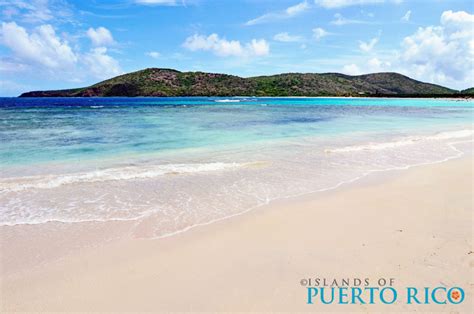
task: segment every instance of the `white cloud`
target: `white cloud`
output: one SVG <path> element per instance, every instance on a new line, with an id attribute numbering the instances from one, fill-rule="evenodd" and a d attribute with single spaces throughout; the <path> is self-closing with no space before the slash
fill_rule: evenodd
<path id="1" fill-rule="evenodd" d="M 278 12 L 273 12 L 262 15 L 254 19 L 247 21 L 245 25 L 249 26 L 275 21 L 275 20 L 286 19 L 294 17 L 310 9 L 309 3 L 305 0 L 305 1 L 289 7 L 282 11 Z"/>
<path id="2" fill-rule="evenodd" d="M 368 23 L 360 20 L 348 19 L 344 17 L 339 13 L 337 13 L 334 15 L 335 19 L 334 20 L 330 22 L 330 23 L 334 25 L 339 26 L 350 24 L 363 24 Z"/>
<path id="3" fill-rule="evenodd" d="M 401 21 L 405 22 L 409 22 L 409 21 L 411 17 L 411 10 L 408 10 L 405 14 L 401 19 Z"/>
<path id="4" fill-rule="evenodd" d="M 402 50 L 400 56 L 401 63 L 413 70 L 416 76 L 425 78 L 433 82 L 443 83 L 453 81 L 464 81 L 473 84 L 474 72 L 473 74 L 474 54 L 474 16 L 463 11 L 456 12 L 450 11 L 444 11 L 440 19 L 441 25 L 437 26 L 420 27 L 413 35 L 405 37 L 402 43 Z"/>
<path id="5" fill-rule="evenodd" d="M 246 45 L 249 51 L 250 49 L 250 54 L 252 54 L 256 56 L 264 56 L 269 54 L 269 44 L 265 41 L 267 40 L 262 39 L 256 40 L 258 39 L 252 39 L 251 43 Z"/>
<path id="6" fill-rule="evenodd" d="M 385 1 L 383 0 L 314 0 L 315 4 L 328 9 L 340 8 L 345 7 L 357 5 L 362 5 L 375 4 L 382 3 Z"/>
<path id="7" fill-rule="evenodd" d="M 448 33 L 451 38 L 454 39 L 469 38 L 473 39 L 474 27 L 474 15 L 467 13 L 463 11 L 454 12 L 450 10 L 442 13 L 440 21 L 445 30 L 445 33 Z"/>
<path id="8" fill-rule="evenodd" d="M 152 58 L 157 59 L 162 55 L 158 52 L 154 51 L 149 51 L 151 52 L 147 52 L 144 54 Z"/>
<path id="9" fill-rule="evenodd" d="M 324 37 L 330 34 L 322 28 L 314 28 L 313 30 L 312 28 L 313 36 L 316 40 L 319 40 Z"/>
<path id="10" fill-rule="evenodd" d="M 48 68 L 70 68 L 76 63 L 78 58 L 66 41 L 60 39 L 56 34 L 54 28 L 50 25 L 42 25 L 35 28 L 29 35 L 26 29 L 18 25 L 14 22 L 7 23 L 3 22 L 0 31 L 1 43 L 10 49 L 14 52 L 16 58 L 20 59 L 28 63 L 38 64 Z"/>
<path id="11" fill-rule="evenodd" d="M 295 35 L 291 35 L 287 32 L 277 33 L 273 38 L 274 40 L 282 42 L 298 42 L 302 40 L 303 39 L 301 36 Z"/>
<path id="12" fill-rule="evenodd" d="M 216 55 L 221 56 L 239 56 L 243 55 L 243 49 L 241 43 L 238 41 L 229 41 L 225 39 L 222 39 L 215 33 L 208 36 L 200 35 L 196 34 L 187 38 L 182 46 L 192 51 L 204 50 L 207 51 L 213 51 Z"/>
<path id="13" fill-rule="evenodd" d="M 112 35 L 110 31 L 107 28 L 103 27 L 99 27 L 95 29 L 90 27 L 87 31 L 87 35 L 95 46 L 105 46 L 109 45 L 114 44 L 114 40 Z"/>
<path id="14" fill-rule="evenodd" d="M 105 78 L 122 73 L 118 61 L 111 56 L 107 54 L 107 48 L 103 47 L 98 47 L 93 49 L 86 53 L 81 53 L 76 47 L 76 51 L 64 40 L 59 37 L 52 26 L 47 24 L 36 27 L 29 32 L 24 28 L 13 22 L 6 23 L 2 22 L 0 29 L 1 44 L 10 49 L 13 56 L 7 59 L 3 58 L 0 67 L 0 71 L 4 72 L 11 72 L 14 66 L 18 72 L 33 73 L 42 73 L 42 79 L 48 77 L 68 81 L 78 81 L 91 75 L 97 78 Z"/>
<path id="15" fill-rule="evenodd" d="M 370 52 L 378 42 L 379 41 L 379 37 L 374 37 L 368 42 L 359 41 L 359 47 L 361 51 L 366 52 Z"/>
<path id="16" fill-rule="evenodd" d="M 145 5 L 158 5 L 173 6 L 177 5 L 177 1 L 175 0 L 135 0 L 135 3 Z"/>
<path id="17" fill-rule="evenodd" d="M 342 68 L 341 72 L 345 74 L 352 75 L 357 75 L 369 73 L 383 72 L 391 70 L 391 63 L 387 61 L 382 61 L 376 57 L 364 61 L 362 64 L 358 65 L 354 63 L 352 64 L 346 65 Z"/>
<path id="18" fill-rule="evenodd" d="M 380 55 L 373 54 L 371 59 L 361 59 L 354 62 L 350 62 L 342 68 L 343 73 L 356 74 L 385 71 L 396 71 L 419 80 L 447 86 L 458 89 L 463 89 L 474 86 L 474 15 L 461 11 L 456 12 L 450 11 L 444 11 L 440 18 L 440 24 L 435 26 L 420 27 L 415 33 L 404 38 L 399 49 Z M 364 46 L 369 51 L 373 49 L 372 40 Z"/>
<path id="19" fill-rule="evenodd" d="M 377 72 L 388 71 L 391 67 L 391 62 L 387 61 L 382 61 L 375 57 L 370 59 L 369 59 L 367 63 L 368 72 L 372 72 L 370 73 Z"/>
<path id="20" fill-rule="evenodd" d="M 474 23 L 474 15 L 468 13 L 464 11 L 452 12 L 454 11 L 450 10 L 448 11 L 444 11 L 441 16 L 441 23 L 444 24 L 454 23 L 455 24 L 468 26 L 472 26 L 472 23 Z"/>
<path id="21" fill-rule="evenodd" d="M 224 38 L 219 38 L 219 36 L 215 33 L 208 36 L 196 34 L 187 38 L 183 44 L 185 48 L 192 51 L 196 51 L 200 50 L 213 52 L 215 55 L 223 57 L 232 56 L 242 57 L 257 56 L 264 56 L 269 54 L 269 44 L 263 39 L 252 39 L 249 43 L 242 45 L 240 41 L 234 40 L 229 41 Z"/>
<path id="22" fill-rule="evenodd" d="M 122 73 L 122 71 L 117 60 L 107 54 L 107 47 L 98 47 L 90 50 L 90 52 L 86 53 L 83 58 L 86 65 L 87 65 L 90 72 L 93 75 L 97 78 L 103 79 L 118 75 Z"/>
<path id="23" fill-rule="evenodd" d="M 355 64 L 348 64 L 350 65 L 345 65 L 342 70 L 342 73 L 350 75 L 358 75 L 362 73 L 359 67 Z"/>

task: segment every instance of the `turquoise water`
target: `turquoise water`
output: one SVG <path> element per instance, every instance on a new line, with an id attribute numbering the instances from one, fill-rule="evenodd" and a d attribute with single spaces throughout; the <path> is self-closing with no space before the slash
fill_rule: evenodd
<path id="1" fill-rule="evenodd" d="M 4 166 L 67 160 L 78 160 L 112 157 L 133 154 L 154 154 L 167 151 L 192 148 L 217 149 L 227 146 L 305 136 L 317 136 L 324 137 L 348 134 L 389 132 L 408 133 L 412 130 L 427 130 L 472 123 L 473 111 L 473 102 L 415 99 L 347 99 L 313 98 L 245 98 L 241 99 L 187 98 L 106 98 L 43 99 L 0 98 L 0 163 Z"/>
<path id="2" fill-rule="evenodd" d="M 474 101 L 420 99 L 304 98 L 30 98 L 0 98 L 0 224 L 44 223 L 50 221 L 74 222 L 121 220 L 151 220 L 154 226 L 152 236 L 161 236 L 244 212 L 273 200 L 333 188 L 366 175 L 371 172 L 402 168 L 454 158 L 471 151 Z"/>

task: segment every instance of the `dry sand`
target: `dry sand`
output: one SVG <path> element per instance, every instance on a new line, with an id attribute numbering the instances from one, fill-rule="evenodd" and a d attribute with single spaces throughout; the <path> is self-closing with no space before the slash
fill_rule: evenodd
<path id="1" fill-rule="evenodd" d="M 274 203 L 246 214 L 163 239 L 139 239 L 140 230 L 123 239 L 113 239 L 127 228 L 122 225 L 87 228 L 67 227 L 56 229 L 55 234 L 48 234 L 43 226 L 3 227 L 0 231 L 2 238 L 1 311 L 289 311 L 353 311 L 376 312 L 384 311 L 471 312 L 473 292 L 472 216 L 473 210 L 473 158 L 469 157 L 442 163 L 373 175 L 340 189 Z M 307 289 L 299 284 L 302 278 L 355 278 L 368 278 L 373 286 L 380 277 L 394 279 L 394 286 L 400 293 L 398 302 L 390 305 L 339 305 L 306 304 Z M 406 305 L 404 292 L 407 285 L 416 287 L 459 286 L 466 291 L 464 303 L 442 305 L 430 304 Z M 107 241 L 95 246 L 88 246 L 95 238 Z"/>

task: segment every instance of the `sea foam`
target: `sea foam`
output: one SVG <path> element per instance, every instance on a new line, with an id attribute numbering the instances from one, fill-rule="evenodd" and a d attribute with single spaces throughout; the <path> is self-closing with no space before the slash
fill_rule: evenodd
<path id="1" fill-rule="evenodd" d="M 348 152 L 367 151 L 371 151 L 389 149 L 398 147 L 402 146 L 411 145 L 421 141 L 444 140 L 464 138 L 473 136 L 474 130 L 465 130 L 442 132 L 435 135 L 423 136 L 410 136 L 398 139 L 398 140 L 386 142 L 372 143 L 365 144 L 359 145 L 347 146 L 339 148 L 327 149 L 324 151 L 327 153 L 341 153 Z"/>
<path id="2" fill-rule="evenodd" d="M 216 163 L 178 164 L 170 164 L 147 166 L 131 166 L 98 170 L 92 171 L 67 174 L 39 176 L 30 176 L 18 178 L 11 178 L 0 180 L 0 191 L 19 191 L 32 188 L 39 189 L 46 189 L 55 188 L 64 185 L 78 183 L 89 183 L 122 180 L 147 179 L 165 175 L 182 174 L 188 174 L 213 171 L 226 170 L 243 166 L 245 164 L 235 163 L 230 163 L 214 162 Z"/>

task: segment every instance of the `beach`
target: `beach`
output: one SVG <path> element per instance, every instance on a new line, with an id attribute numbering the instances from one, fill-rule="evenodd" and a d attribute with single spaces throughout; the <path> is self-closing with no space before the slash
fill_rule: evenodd
<path id="1" fill-rule="evenodd" d="M 473 283 L 472 278 L 473 256 L 472 252 L 473 170 L 472 153 L 461 158 L 399 170 L 378 172 L 331 190 L 273 202 L 244 214 L 186 231 L 172 236 L 155 239 L 146 238 L 148 225 L 137 225 L 132 222 L 107 222 L 103 225 L 68 228 L 52 228 L 43 224 L 0 227 L 2 243 L 2 284 L 1 311 L 132 311 L 234 311 L 272 311 L 295 312 L 317 311 L 362 312 L 393 311 L 444 312 L 467 313 L 472 310 Z M 368 278 L 374 286 L 379 278 L 393 278 L 393 287 L 400 291 L 399 301 L 393 304 L 307 304 L 307 287 L 300 281 L 306 278 L 344 279 Z M 462 304 L 405 304 L 404 288 L 409 287 L 460 287 L 467 293 Z M 132 229 L 127 237 L 113 237 Z"/>
<path id="2" fill-rule="evenodd" d="M 238 1 L 165 0 L 75 1 L 68 0 L 0 0 L 0 313 L 474 313 L 474 1 L 332 0 Z"/>
<path id="3" fill-rule="evenodd" d="M 35 312 L 74 311 L 128 312 L 215 311 L 294 312 L 303 311 L 426 311 L 469 312 L 472 302 L 472 241 L 473 101 L 461 102 L 443 99 L 267 98 L 215 98 L 211 97 L 133 98 L 2 98 L 0 105 L 0 194 L 1 312 L 31 311 Z"/>

